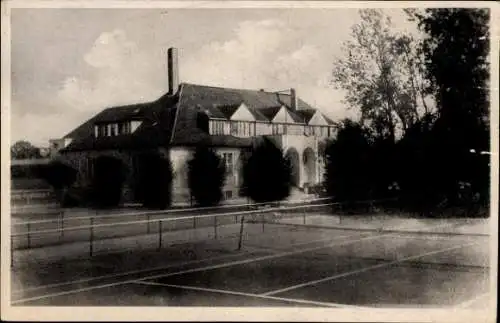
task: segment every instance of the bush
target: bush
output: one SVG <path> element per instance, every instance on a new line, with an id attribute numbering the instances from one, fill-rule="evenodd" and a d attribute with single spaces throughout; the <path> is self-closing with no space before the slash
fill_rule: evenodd
<path id="1" fill-rule="evenodd" d="M 226 169 L 222 160 L 213 150 L 206 146 L 199 146 L 196 149 L 192 158 L 188 163 L 188 184 L 190 189 L 191 195 L 199 206 L 211 206 L 219 204 L 222 199 L 222 190 L 224 185 Z"/>
<path id="2" fill-rule="evenodd" d="M 108 156 L 100 156 L 95 159 L 94 164 L 94 175 L 92 179 L 91 190 L 91 202 L 95 207 L 104 208 L 117 206 L 120 202 L 122 193 L 122 190 L 126 175 L 126 169 L 122 161 L 116 158 Z"/>
<path id="3" fill-rule="evenodd" d="M 246 196 L 259 203 L 264 202 L 279 201 L 288 197 L 290 193 L 292 178 L 290 161 L 283 156 L 283 151 L 277 147 L 268 139 L 264 137 L 264 141 L 253 150 L 251 154 L 245 162 L 243 168 L 243 187 L 241 195 Z"/>
<path id="4" fill-rule="evenodd" d="M 73 168 L 59 161 L 53 161 L 48 164 L 40 166 L 38 171 L 40 176 L 44 180 L 55 189 L 58 190 L 69 187 L 76 181 L 78 171 Z"/>
<path id="5" fill-rule="evenodd" d="M 65 196 L 65 192 L 76 180 L 78 171 L 73 168 L 59 161 L 53 161 L 46 165 L 40 165 L 38 169 L 38 175 L 50 185 L 54 190 L 56 194 L 58 201 L 63 205 L 66 203 L 64 202 Z"/>
<path id="6" fill-rule="evenodd" d="M 156 209 L 164 209 L 171 205 L 171 186 L 173 177 L 172 172 L 171 160 L 163 158 L 158 152 L 147 152 L 139 155 L 137 168 L 136 181 L 134 192 L 135 199 L 146 207 Z"/>

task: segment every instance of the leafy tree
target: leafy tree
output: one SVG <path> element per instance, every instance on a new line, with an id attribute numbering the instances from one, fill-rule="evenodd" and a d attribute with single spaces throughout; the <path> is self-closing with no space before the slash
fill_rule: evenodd
<path id="1" fill-rule="evenodd" d="M 32 144 L 27 141 L 21 141 L 23 140 L 19 141 L 18 141 L 11 146 L 11 158 L 14 159 L 36 159 L 41 158 L 41 156 L 40 149 L 32 145 Z"/>
<path id="2" fill-rule="evenodd" d="M 291 162 L 283 156 L 283 151 L 267 138 L 263 138 L 262 142 L 254 148 L 250 155 L 245 162 L 243 168 L 243 185 L 244 189 L 242 195 L 247 196 L 256 202 L 264 202 L 279 201 L 288 197 L 290 193 L 291 183 Z"/>
<path id="3" fill-rule="evenodd" d="M 122 161 L 117 158 L 109 156 L 98 156 L 94 162 L 94 172 L 91 187 L 91 199 L 94 206 L 105 208 L 117 206 L 120 202 L 122 194 L 122 190 L 126 175 L 127 170 Z"/>
<path id="4" fill-rule="evenodd" d="M 135 190 L 135 198 L 146 207 L 156 209 L 166 209 L 171 203 L 172 188 L 171 188 L 173 176 L 172 171 L 172 166 L 170 160 L 163 157 L 157 152 L 146 152 L 138 155 L 137 161 L 138 159 Z"/>
<path id="5" fill-rule="evenodd" d="M 436 167 L 436 157 L 431 151 L 432 143 L 434 139 L 432 131 L 436 116 L 432 114 L 427 114 L 408 129 L 395 148 L 396 159 L 394 163 L 395 169 L 396 179 L 401 190 L 401 200 L 404 204 L 405 208 L 423 214 L 427 211 L 432 209 L 439 201 L 439 197 L 438 192 L 434 183 L 439 176 L 439 171 Z"/>
<path id="6" fill-rule="evenodd" d="M 63 202 L 65 190 L 69 188 L 76 180 L 78 171 L 73 168 L 60 161 L 51 161 L 49 164 L 40 166 L 38 171 L 40 176 L 50 185 L 52 186 L 60 202 Z"/>
<path id="7" fill-rule="evenodd" d="M 337 137 L 328 143 L 326 149 L 325 184 L 328 195 L 333 197 L 337 201 L 346 202 L 347 208 L 352 201 L 368 199 L 370 195 L 370 182 L 371 169 L 369 168 L 370 148 L 370 136 L 368 131 L 360 124 L 348 119 L 340 123 Z"/>
<path id="8" fill-rule="evenodd" d="M 398 128 L 404 131 L 420 118 L 425 111 L 429 109 L 425 101 L 425 94 L 423 90 L 425 83 L 419 63 L 419 58 L 414 49 L 416 43 L 410 34 L 397 34 L 391 30 L 392 26 L 390 18 L 380 10 L 372 9 L 360 10 L 361 21 L 352 27 L 351 39 L 343 44 L 343 51 L 346 57 L 337 59 L 334 63 L 333 82 L 336 87 L 345 91 L 346 102 L 350 108 L 359 109 L 362 122 L 368 125 L 375 134 L 382 137 L 395 138 Z"/>
<path id="9" fill-rule="evenodd" d="M 222 199 L 222 191 L 225 179 L 226 169 L 222 159 L 210 148 L 204 145 L 201 145 L 196 148 L 192 158 L 188 163 L 188 184 L 192 195 L 199 206 L 211 206 L 219 204 Z"/>
<path id="10" fill-rule="evenodd" d="M 433 93 L 437 102 L 438 116 L 433 129 L 434 138 L 430 152 L 437 162 L 435 166 L 441 172 L 435 184 L 450 201 L 458 195 L 459 183 L 465 182 L 470 184 L 474 192 L 480 192 L 483 197 L 488 196 L 489 190 L 489 170 L 488 159 L 478 154 L 471 154 L 471 149 L 478 151 L 489 151 L 489 46 L 489 11 L 485 9 L 445 8 L 447 9 L 427 9 L 422 12 L 415 11 L 410 12 L 411 18 L 418 21 L 419 27 L 426 35 L 421 48 L 424 57 L 429 83 L 429 91 Z"/>

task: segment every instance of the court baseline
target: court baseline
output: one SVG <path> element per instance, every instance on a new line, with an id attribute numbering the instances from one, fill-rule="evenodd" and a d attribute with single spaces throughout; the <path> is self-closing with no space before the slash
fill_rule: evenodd
<path id="1" fill-rule="evenodd" d="M 357 239 L 343 241 L 339 244 L 332 243 L 325 245 L 280 253 L 242 260 L 191 269 L 165 274 L 154 275 L 143 277 L 142 280 L 168 277 L 190 273 L 214 269 L 223 268 L 260 261 L 271 259 L 279 258 L 311 251 L 319 250 L 334 246 L 339 246 L 351 243 L 355 243 L 360 241 L 371 240 L 391 235 L 389 234 L 383 234 L 381 235 L 370 235 L 370 236 Z M 18 304 L 27 302 L 37 300 L 59 296 L 68 295 L 108 287 L 112 287 L 131 283 L 137 281 L 137 279 L 128 279 L 123 281 L 87 287 L 61 292 L 48 294 L 11 301 L 11 304 Z"/>
<path id="2" fill-rule="evenodd" d="M 314 247 L 268 255 L 247 259 L 213 265 L 185 270 L 164 274 L 153 275 L 144 277 L 140 279 L 142 281 L 152 279 L 163 278 L 214 269 L 223 268 L 272 259 L 280 258 L 307 252 L 319 250 L 335 246 L 340 246 L 357 242 L 377 239 L 394 235 L 393 232 L 384 234 L 371 235 L 351 240 L 342 241 L 341 243 L 333 243 L 321 246 Z M 87 287 L 61 292 L 48 294 L 11 301 L 11 304 L 18 304 L 36 300 L 78 293 L 102 288 L 118 286 L 137 282 L 139 279 L 130 279 L 117 282 Z M 470 243 L 460 246 L 434 251 L 430 253 L 423 254 L 397 260 L 388 264 L 379 265 L 366 268 L 357 271 L 352 274 L 382 267 L 394 264 L 400 262 L 432 254 L 460 248 L 478 243 Z M 288 288 L 267 292 L 273 294 L 310 285 L 313 284 L 334 279 L 333 277 L 328 277 L 323 279 L 287 287 Z M 264 292 L 263 296 L 271 296 Z M 327 240 L 332 242 L 332 239 Z"/>
<path id="3" fill-rule="evenodd" d="M 301 304 L 314 305 L 326 307 L 346 308 L 350 308 L 359 309 L 364 307 L 351 305 L 347 305 L 325 302 L 320 302 L 308 300 L 298 299 L 293 299 L 273 296 L 269 296 L 258 294 L 239 292 L 235 291 L 191 286 L 168 284 L 138 280 L 132 283 L 135 284 L 155 286 L 159 286 L 189 290 L 209 292 L 223 294 L 241 296 L 264 299 L 282 301 Z"/>
<path id="4" fill-rule="evenodd" d="M 64 282 L 49 284 L 16 290 L 11 292 L 13 294 L 19 294 L 25 292 L 68 285 L 75 284 L 84 283 L 111 278 L 113 278 L 135 274 L 151 272 L 158 270 L 167 269 L 175 267 L 181 267 L 187 265 L 206 262 L 215 260 L 219 260 L 241 256 L 243 254 L 235 254 L 231 255 L 226 255 L 204 259 L 182 262 L 166 266 L 162 266 L 146 269 L 136 270 L 119 273 L 104 275 L 96 277 L 82 279 Z M 338 236 L 334 238 L 321 239 L 293 244 L 289 245 L 292 247 L 301 246 L 320 242 L 333 241 L 343 238 L 347 238 L 357 236 L 360 234 L 352 234 L 350 235 Z M 251 245 L 245 245 L 252 249 L 257 249 L 262 250 L 271 251 L 274 249 L 261 247 L 262 248 Z"/>
<path id="5" fill-rule="evenodd" d="M 412 256 L 406 257 L 385 263 L 370 266 L 348 272 L 327 277 L 320 279 L 307 282 L 272 291 L 260 294 L 260 295 L 269 296 L 288 291 L 308 286 L 333 280 L 372 270 L 387 267 L 410 260 L 417 259 L 426 256 L 441 253 L 447 251 L 463 248 L 468 246 L 480 244 L 475 242 L 473 243 L 469 243 L 443 249 L 441 249 L 425 253 Z"/>

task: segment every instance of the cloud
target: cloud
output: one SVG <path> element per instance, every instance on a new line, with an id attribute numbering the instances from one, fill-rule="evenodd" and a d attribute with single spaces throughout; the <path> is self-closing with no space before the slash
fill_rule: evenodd
<path id="1" fill-rule="evenodd" d="M 90 75 L 86 78 L 79 76 L 68 77 L 64 80 L 57 94 L 60 104 L 68 106 L 73 110 L 86 111 L 99 111 L 105 107 L 113 105 L 128 104 L 140 101 L 153 100 L 159 96 L 166 88 L 155 78 L 156 62 L 152 65 L 151 51 L 140 50 L 134 42 L 128 39 L 126 33 L 122 30 L 115 30 L 111 32 L 103 32 L 96 40 L 93 45 L 84 56 L 85 61 L 91 69 Z"/>
<path id="2" fill-rule="evenodd" d="M 224 41 L 215 41 L 204 46 L 197 52 L 180 58 L 180 75 L 182 80 L 189 82 L 228 87 L 275 90 L 281 90 L 293 87 L 298 91 L 298 95 L 311 104 L 315 105 L 328 115 L 335 118 L 344 117 L 351 114 L 347 113 L 341 101 L 341 93 L 332 89 L 330 85 L 331 69 L 329 53 L 321 50 L 317 45 L 309 44 L 303 35 L 299 35 L 293 27 L 278 19 L 268 19 L 266 20 L 250 20 L 241 22 L 235 29 L 234 38 Z"/>
<path id="3" fill-rule="evenodd" d="M 311 104 L 316 105 L 329 116 L 335 118 L 345 116 L 346 112 L 344 107 L 340 102 L 339 92 L 335 92 L 330 86 L 331 60 L 330 54 L 317 44 L 308 43 L 308 38 L 297 32 L 297 28 L 279 19 L 245 20 L 236 25 L 231 36 L 221 40 L 198 40 L 202 45 L 199 49 L 185 52 L 180 47 L 180 79 L 184 82 L 226 87 L 277 90 L 281 90 L 293 87 L 297 89 L 299 96 Z M 39 135 L 29 135 L 26 131 L 26 138 L 35 138 L 39 141 L 64 135 L 85 120 L 106 107 L 154 100 L 167 91 L 165 56 L 165 49 L 158 44 L 158 40 L 144 43 L 134 39 L 121 28 L 100 33 L 80 58 L 84 63 L 81 73 L 64 78 L 54 90 L 55 95 L 48 95 L 45 104 L 54 113 L 43 115 L 43 124 L 63 123 L 64 129 L 34 126 L 39 130 Z M 12 124 L 23 125 L 36 124 L 34 116 L 28 114 L 26 121 L 16 118 L 12 120 Z"/>

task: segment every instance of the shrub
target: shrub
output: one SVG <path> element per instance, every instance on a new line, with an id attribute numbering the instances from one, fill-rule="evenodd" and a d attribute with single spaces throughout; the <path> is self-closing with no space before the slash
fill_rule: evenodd
<path id="1" fill-rule="evenodd" d="M 288 197 L 290 193 L 292 175 L 291 172 L 291 163 L 283 155 L 283 151 L 277 147 L 268 139 L 264 138 L 263 142 L 259 145 L 255 147 L 248 158 L 245 162 L 243 168 L 243 188 L 241 195 L 249 197 L 256 202 L 264 202 L 279 201 Z"/>
<path id="2" fill-rule="evenodd" d="M 77 170 L 59 161 L 53 161 L 46 165 L 40 165 L 37 172 L 40 177 L 44 180 L 53 188 L 55 192 L 59 202 L 64 205 L 65 194 L 65 190 L 69 188 L 76 180 L 77 176 Z"/>
<path id="3" fill-rule="evenodd" d="M 135 199 L 146 207 L 156 209 L 164 209 L 171 205 L 171 186 L 173 177 L 172 172 L 171 160 L 163 158 L 158 152 L 147 152 L 139 155 L 137 159 L 138 161 L 136 179 L 136 183 L 134 193 Z"/>
<path id="4" fill-rule="evenodd" d="M 95 159 L 94 164 L 94 172 L 91 187 L 91 202 L 96 207 L 102 207 L 104 208 L 117 206 L 121 200 L 122 190 L 126 175 L 126 169 L 122 161 L 116 158 L 108 156 L 100 156 Z"/>
<path id="5" fill-rule="evenodd" d="M 53 161 L 48 164 L 40 166 L 39 171 L 39 175 L 50 185 L 55 189 L 59 190 L 71 186 L 76 180 L 77 174 L 77 170 L 76 170 L 70 166 L 63 163 L 59 161 Z"/>
<path id="6" fill-rule="evenodd" d="M 226 169 L 222 160 L 213 150 L 206 146 L 198 146 L 195 151 L 192 158 L 188 163 L 188 183 L 191 194 L 198 206 L 211 206 L 219 204 L 222 199 L 222 189 L 224 185 Z"/>

